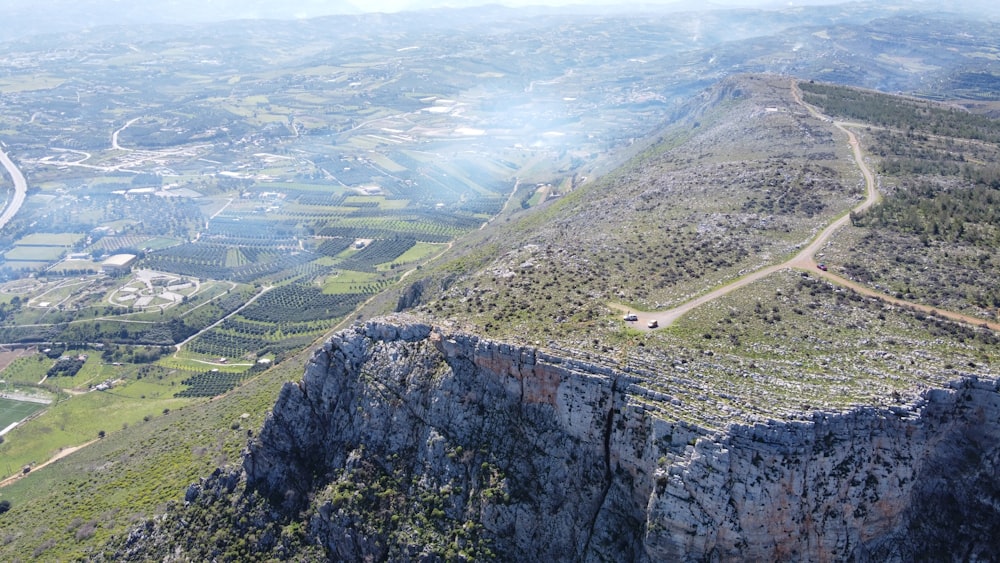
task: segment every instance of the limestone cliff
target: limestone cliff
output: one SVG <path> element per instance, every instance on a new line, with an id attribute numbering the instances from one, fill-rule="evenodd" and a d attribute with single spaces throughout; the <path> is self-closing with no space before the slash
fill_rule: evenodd
<path id="1" fill-rule="evenodd" d="M 262 492 L 289 513 L 308 509 L 310 532 L 335 559 L 430 557 L 413 531 L 400 535 L 404 523 L 387 524 L 393 539 L 368 525 L 337 492 L 339 484 L 362 468 L 376 467 L 378 475 L 404 475 L 407 496 L 434 491 L 421 497 L 441 519 L 475 527 L 494 555 L 513 560 L 836 560 L 989 559 L 1000 553 L 1000 446 L 1000 396 L 995 383 L 965 380 L 948 389 L 929 391 L 915 404 L 885 409 L 861 408 L 845 413 L 817 413 L 808 421 L 778 421 L 711 432 L 659 418 L 639 380 L 615 369 L 415 323 L 370 322 L 338 334 L 316 353 L 300 383 L 287 383 L 261 434 L 249 447 L 244 463 L 248 489 Z M 410 542 L 409 551 L 399 551 L 399 541 Z"/>

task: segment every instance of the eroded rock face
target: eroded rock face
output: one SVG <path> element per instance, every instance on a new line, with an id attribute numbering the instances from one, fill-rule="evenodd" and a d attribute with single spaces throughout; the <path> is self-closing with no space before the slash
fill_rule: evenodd
<path id="1" fill-rule="evenodd" d="M 988 559 L 1000 551 L 1000 451 L 1000 395 L 994 382 L 964 381 L 949 389 L 928 392 L 920 403 L 891 409 L 860 408 L 844 414 L 816 414 L 811 421 L 775 422 L 711 432 L 656 417 L 641 381 L 611 368 L 399 320 L 375 321 L 340 333 L 315 354 L 301 382 L 285 384 L 272 415 L 244 458 L 248 485 L 280 503 L 289 514 L 312 506 L 310 530 L 332 556 L 345 559 L 388 556 L 393 539 L 360 525 L 354 510 L 330 492 L 347 475 L 366 467 L 381 475 L 405 476 L 409 495 L 432 490 L 439 516 L 449 522 L 475 522 L 495 553 L 505 559 L 696 561 L 705 560 L 906 560 L 935 555 Z"/>

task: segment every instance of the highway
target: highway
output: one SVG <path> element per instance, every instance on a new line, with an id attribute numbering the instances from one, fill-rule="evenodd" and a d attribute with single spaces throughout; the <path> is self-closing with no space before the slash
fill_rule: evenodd
<path id="1" fill-rule="evenodd" d="M 8 174 L 13 181 L 15 189 L 13 198 L 0 216 L 0 229 L 2 229 L 17 213 L 25 201 L 27 189 L 27 182 L 20 170 L 9 157 L 6 152 L 0 151 L 0 161 L 6 169 Z"/>

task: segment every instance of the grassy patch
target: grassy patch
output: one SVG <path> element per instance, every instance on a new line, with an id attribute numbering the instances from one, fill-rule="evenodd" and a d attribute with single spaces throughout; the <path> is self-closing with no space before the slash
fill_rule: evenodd
<path id="1" fill-rule="evenodd" d="M 7 426 L 13 423 L 19 422 L 33 413 L 43 409 L 47 406 L 46 404 L 26 401 L 21 401 L 0 397 L 0 430 L 7 428 Z"/>
<path id="2" fill-rule="evenodd" d="M 99 431 L 111 432 L 141 422 L 145 418 L 157 415 L 165 408 L 176 408 L 188 402 L 182 399 L 154 400 L 129 397 L 110 392 L 93 391 L 82 395 L 69 397 L 51 405 L 44 413 L 27 424 L 17 427 L 7 435 L 4 444 L 0 445 L 3 460 L 16 470 L 24 465 L 44 462 L 63 448 L 79 444 L 97 437 Z"/>
<path id="3" fill-rule="evenodd" d="M 154 237 L 142 242 L 143 248 L 148 248 L 154 251 L 174 246 L 181 243 L 179 239 L 163 237 Z"/>
<path id="4" fill-rule="evenodd" d="M 0 81 L 0 91 L 7 93 L 14 93 L 43 90 L 48 90 L 57 87 L 63 83 L 64 79 L 58 77 L 37 75 L 39 76 L 28 76 L 17 79 L 9 79 Z"/>
<path id="5" fill-rule="evenodd" d="M 302 360 L 286 362 L 231 393 L 224 402 L 216 401 L 195 403 L 179 401 L 165 413 L 161 404 L 123 429 L 124 422 L 103 425 L 108 435 L 92 445 L 3 489 L 2 497 L 11 502 L 12 508 L 0 522 L 0 531 L 8 539 L 0 545 L 0 558 L 7 560 L 36 560 L 40 557 L 53 560 L 72 560 L 86 557 L 88 550 L 103 544 L 112 533 L 120 533 L 137 518 L 151 516 L 163 502 L 180 499 L 185 488 L 220 465 L 236 462 L 247 438 L 247 430 L 260 427 L 282 384 L 301 375 Z M 78 534 L 81 524 L 96 522 L 91 534 Z M 86 430 L 96 437 L 96 425 Z"/>
<path id="6" fill-rule="evenodd" d="M 45 376 L 46 372 L 55 361 L 41 354 L 37 354 L 30 356 L 20 358 L 11 363 L 2 373 L 3 379 L 14 382 L 23 383 L 38 384 Z"/>
<path id="7" fill-rule="evenodd" d="M 4 254 L 5 260 L 12 261 L 38 262 L 42 263 L 57 260 L 65 254 L 67 248 L 54 246 L 16 246 Z"/>
<path id="8" fill-rule="evenodd" d="M 76 233 L 35 233 L 26 236 L 16 242 L 15 246 L 52 246 L 69 247 L 74 245 L 83 239 L 84 235 Z"/>
<path id="9" fill-rule="evenodd" d="M 353 205 L 376 204 L 380 210 L 398 210 L 407 208 L 409 201 L 402 199 L 387 199 L 383 196 L 372 196 L 350 195 L 344 199 L 344 204 L 348 206 Z"/>
<path id="10" fill-rule="evenodd" d="M 396 173 L 405 171 L 408 169 L 393 161 L 388 157 L 384 155 L 376 153 L 370 157 L 373 162 L 382 168 L 390 172 Z"/>
<path id="11" fill-rule="evenodd" d="M 232 363 L 224 363 L 216 362 L 220 358 L 214 357 L 207 361 L 205 355 L 192 353 L 187 351 L 183 351 L 174 356 L 166 357 L 159 360 L 157 364 L 163 367 L 195 373 L 215 369 L 228 373 L 240 373 L 247 370 L 247 366 L 243 365 L 234 365 L 236 364 L 247 363 L 237 360 L 232 360 Z"/>
<path id="12" fill-rule="evenodd" d="M 395 266 L 420 262 L 442 251 L 446 245 L 430 243 L 418 243 L 401 255 L 390 264 L 383 264 L 376 269 L 379 271 L 387 271 L 393 269 Z"/>
<path id="13" fill-rule="evenodd" d="M 359 288 L 378 282 L 380 278 L 379 274 L 375 273 L 359 272 L 344 270 L 334 275 L 327 277 L 323 283 L 323 292 L 329 294 L 352 293 L 356 293 Z"/>

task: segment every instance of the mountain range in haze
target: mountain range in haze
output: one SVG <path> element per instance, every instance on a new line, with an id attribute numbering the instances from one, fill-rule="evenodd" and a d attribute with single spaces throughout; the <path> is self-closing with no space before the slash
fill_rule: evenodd
<path id="1" fill-rule="evenodd" d="M 792 2 L 764 0 L 722 0 L 715 2 L 699 2 L 691 0 L 651 0 L 627 6 L 611 4 L 603 0 L 506 0 L 499 2 L 485 2 L 481 0 L 378 0 L 374 2 L 363 2 L 356 0 L 295 0 L 287 2 L 276 2 L 272 0 L 214 0 L 203 2 L 192 0 L 159 0 L 137 3 L 120 0 L 51 0 L 40 4 L 32 0 L 11 0 L 4 5 L 4 25 L 0 33 L 0 41 L 41 34 L 70 32 L 107 25 L 168 24 L 191 24 L 243 19 L 304 19 L 330 15 L 352 15 L 375 12 L 392 12 L 446 8 L 468 8 L 487 5 L 581 12 L 606 11 L 696 11 L 731 8 L 749 8 L 768 9 L 837 3 L 826 0 L 799 0 Z M 1000 8 L 987 0 L 968 0 L 937 7 L 927 1 L 905 2 L 871 2 L 883 6 L 897 4 L 900 9 L 933 6 L 935 10 L 966 13 L 989 17 L 1000 17 Z"/>

